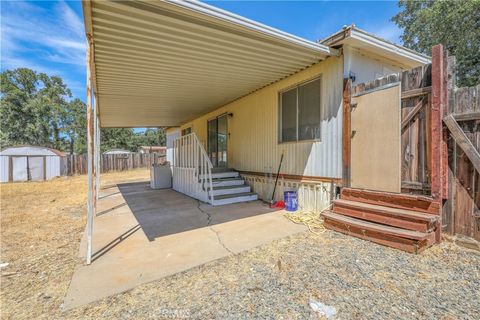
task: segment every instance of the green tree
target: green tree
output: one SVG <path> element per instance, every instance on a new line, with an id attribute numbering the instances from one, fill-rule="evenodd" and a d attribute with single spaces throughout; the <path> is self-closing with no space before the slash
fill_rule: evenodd
<path id="1" fill-rule="evenodd" d="M 39 145 L 57 148 L 61 148 L 64 144 L 62 132 L 62 127 L 65 115 L 64 111 L 68 100 L 71 96 L 71 92 L 59 77 L 50 77 L 43 73 L 39 73 L 26 68 L 20 68 L 12 71 L 8 70 L 1 74 L 1 97 L 0 116 L 2 145 L 9 144 L 26 144 Z"/>
<path id="2" fill-rule="evenodd" d="M 69 144 L 68 149 L 72 155 L 74 153 L 82 154 L 87 152 L 87 133 L 86 104 L 82 101 L 77 98 L 72 101 L 68 103 L 66 107 L 63 126 L 64 126 L 64 132 L 68 135 L 69 139 Z"/>
<path id="3" fill-rule="evenodd" d="M 125 149 L 134 152 L 138 152 L 138 147 L 135 141 L 135 134 L 133 129 L 129 128 L 105 128 L 101 130 L 101 153 L 113 149 Z"/>
<path id="4" fill-rule="evenodd" d="M 402 40 L 405 46 L 412 49 L 430 55 L 432 46 L 440 43 L 444 45 L 451 55 L 455 55 L 457 60 L 458 86 L 473 86 L 480 82 L 480 0 L 464 0 L 460 1 L 450 0 L 440 0 L 436 1 L 426 0 L 400 0 L 398 4 L 400 12 L 391 19 L 403 30 Z"/>
<path id="5" fill-rule="evenodd" d="M 73 99 L 69 89 L 60 77 L 50 76 L 25 68 L 20 68 L 13 70 L 7 70 L 1 73 L 0 122 L 0 140 L 1 146 L 26 144 L 50 147 L 69 152 L 81 154 L 87 152 L 86 104 L 78 98 Z M 119 148 L 137 152 L 140 146 L 165 145 L 165 134 L 163 129 L 147 129 L 143 132 L 137 132 L 129 128 L 103 128 L 101 132 L 101 148 L 102 152 L 110 149 Z"/>
<path id="6" fill-rule="evenodd" d="M 137 139 L 139 146 L 162 146 L 166 145 L 166 137 L 165 132 L 163 128 L 148 128 L 143 132 L 137 133 Z"/>

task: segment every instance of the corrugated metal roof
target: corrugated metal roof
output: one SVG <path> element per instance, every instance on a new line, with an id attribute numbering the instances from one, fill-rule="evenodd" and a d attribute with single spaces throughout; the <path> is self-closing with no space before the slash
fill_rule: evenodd
<path id="1" fill-rule="evenodd" d="M 53 155 L 62 157 L 66 155 L 58 150 L 51 148 L 39 146 L 23 145 L 14 146 L 6 147 L 0 150 L 0 155 L 4 156 L 15 155 L 20 155 L 24 156 L 31 155 Z"/>
<path id="2" fill-rule="evenodd" d="M 333 53 L 327 46 L 300 38 L 202 3 L 197 2 L 168 0 L 164 1 L 83 1 L 87 35 L 91 34 L 94 45 L 94 85 L 98 99 L 102 127 L 176 126 L 307 67 Z"/>

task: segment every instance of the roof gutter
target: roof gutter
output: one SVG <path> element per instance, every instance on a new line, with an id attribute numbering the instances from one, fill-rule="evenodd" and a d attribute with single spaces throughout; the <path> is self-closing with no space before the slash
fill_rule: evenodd
<path id="1" fill-rule="evenodd" d="M 399 55 L 416 61 L 423 64 L 427 64 L 431 63 L 431 59 L 427 56 L 397 45 L 363 32 L 360 30 L 352 28 L 350 31 L 350 38 L 357 39 L 374 46 L 387 50 L 391 52 Z"/>

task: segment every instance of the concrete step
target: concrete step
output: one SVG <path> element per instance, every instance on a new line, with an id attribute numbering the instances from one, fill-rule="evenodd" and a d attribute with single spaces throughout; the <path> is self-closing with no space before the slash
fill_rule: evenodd
<path id="1" fill-rule="evenodd" d="M 234 178 L 239 177 L 239 173 L 236 171 L 226 171 L 222 172 L 212 172 L 211 177 L 212 175 L 212 179 L 229 178 Z M 203 174 L 198 177 L 202 180 L 204 179 L 209 175 Z"/>
<path id="2" fill-rule="evenodd" d="M 212 183 L 213 187 L 233 186 L 237 185 L 241 185 L 245 184 L 244 180 L 241 178 L 219 178 L 215 179 L 212 179 Z M 207 188 L 210 186 L 206 186 Z"/>
<path id="3" fill-rule="evenodd" d="M 253 201 L 258 200 L 258 195 L 255 193 L 249 192 L 245 192 L 243 193 L 238 193 L 234 194 L 222 195 L 214 196 L 214 201 L 213 205 L 223 205 L 237 203 L 242 202 Z"/>
<path id="4" fill-rule="evenodd" d="M 247 193 L 251 191 L 251 187 L 245 184 L 243 185 L 223 186 L 217 187 L 213 187 L 213 194 L 214 196 L 240 193 Z"/>
<path id="5" fill-rule="evenodd" d="M 438 217 L 437 215 L 409 210 L 389 207 L 381 205 L 377 205 L 361 202 L 340 199 L 333 201 L 333 207 L 332 211 L 339 214 L 368 221 L 410 230 L 424 232 L 430 232 L 435 228 Z"/>
<path id="6" fill-rule="evenodd" d="M 435 232 L 421 232 L 403 229 L 370 222 L 346 216 L 330 211 L 326 211 L 321 214 L 324 219 L 324 224 L 326 228 L 380 244 L 412 253 L 418 253 L 431 245 L 435 242 Z"/>
<path id="7" fill-rule="evenodd" d="M 214 167 L 211 169 L 212 173 L 228 172 L 235 171 L 233 168 L 218 167 Z"/>

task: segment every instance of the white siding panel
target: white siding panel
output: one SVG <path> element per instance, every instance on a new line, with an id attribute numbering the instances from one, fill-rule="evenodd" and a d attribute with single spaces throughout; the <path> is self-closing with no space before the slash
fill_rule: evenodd
<path id="1" fill-rule="evenodd" d="M 401 72 L 403 70 L 401 66 L 392 61 L 387 60 L 357 49 L 347 46 L 344 47 L 345 63 L 345 77 L 349 76 L 350 71 L 354 73 L 355 77 L 354 85 L 375 80 L 376 79 L 388 75 Z"/>

